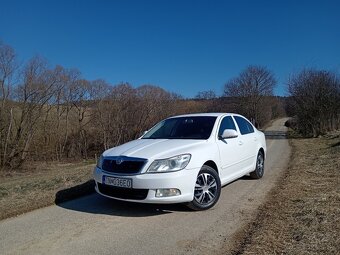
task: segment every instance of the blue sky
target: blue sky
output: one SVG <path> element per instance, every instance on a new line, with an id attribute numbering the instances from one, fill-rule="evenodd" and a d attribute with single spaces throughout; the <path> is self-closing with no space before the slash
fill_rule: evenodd
<path id="1" fill-rule="evenodd" d="M 20 59 L 25 61 L 37 54 L 45 57 L 52 66 L 58 64 L 68 68 L 75 67 L 81 71 L 84 78 L 91 80 L 101 78 L 114 85 L 121 82 L 128 82 L 135 86 L 146 84 L 154 84 L 187 97 L 194 97 L 198 91 L 213 90 L 218 94 L 222 93 L 225 82 L 236 76 L 248 65 L 263 65 L 274 72 L 279 84 L 275 90 L 276 95 L 286 95 L 285 84 L 290 74 L 298 71 L 305 67 L 311 67 L 331 70 L 340 73 L 340 1 L 273 1 L 201 1 L 197 0 L 119 1 L 99 0 L 93 1 L 79 0 L 31 1 L 0 0 L 0 39 L 14 48 Z"/>

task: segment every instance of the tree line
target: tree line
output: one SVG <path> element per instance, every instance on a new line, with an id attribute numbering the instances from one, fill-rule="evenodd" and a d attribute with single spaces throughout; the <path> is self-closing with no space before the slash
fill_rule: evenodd
<path id="1" fill-rule="evenodd" d="M 114 86 L 101 79 L 90 81 L 83 78 L 79 70 L 75 69 L 65 68 L 59 65 L 51 68 L 46 60 L 40 57 L 34 57 L 25 63 L 20 65 L 14 49 L 0 41 L 0 168 L 7 169 L 18 167 L 27 161 L 34 160 L 40 161 L 65 160 L 75 160 L 92 158 L 109 148 L 139 137 L 146 130 L 162 119 L 173 115 L 200 112 L 236 112 L 244 115 L 259 127 L 263 127 L 270 119 L 285 115 L 286 102 L 285 98 L 273 96 L 273 90 L 276 84 L 274 74 L 266 68 L 261 66 L 249 66 L 237 77 L 225 83 L 223 95 L 218 97 L 212 90 L 198 92 L 195 98 L 187 99 L 178 94 L 167 91 L 160 87 L 148 84 L 136 88 L 128 83 L 121 83 Z M 331 123 L 338 123 L 339 114 L 333 114 L 330 118 L 338 118 Z"/>

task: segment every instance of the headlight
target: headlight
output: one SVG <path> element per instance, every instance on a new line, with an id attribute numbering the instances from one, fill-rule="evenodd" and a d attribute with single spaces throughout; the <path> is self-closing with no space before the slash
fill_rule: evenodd
<path id="1" fill-rule="evenodd" d="M 102 166 L 104 158 L 102 154 L 97 161 L 97 166 L 98 168 L 102 168 Z"/>
<path id="2" fill-rule="evenodd" d="M 181 170 L 185 168 L 188 164 L 190 162 L 191 156 L 190 154 L 182 154 L 184 155 L 180 155 L 166 159 L 156 160 L 150 165 L 147 171 L 148 172 L 154 173 L 161 172 L 168 172 Z"/>

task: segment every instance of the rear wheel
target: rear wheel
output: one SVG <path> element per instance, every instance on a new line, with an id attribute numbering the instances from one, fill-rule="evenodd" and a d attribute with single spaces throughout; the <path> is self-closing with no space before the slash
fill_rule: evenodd
<path id="1" fill-rule="evenodd" d="M 208 166 L 204 165 L 201 169 L 197 177 L 195 185 L 194 194 L 194 199 L 188 205 L 188 207 L 194 210 L 205 210 L 210 208 L 214 206 L 217 202 L 220 196 L 221 188 L 221 184 L 219 176 L 217 172 L 212 168 Z"/>
<path id="2" fill-rule="evenodd" d="M 263 177 L 264 173 L 264 156 L 262 152 L 260 150 L 257 157 L 256 166 L 256 167 L 254 171 L 250 173 L 251 178 L 255 179 L 259 179 Z"/>

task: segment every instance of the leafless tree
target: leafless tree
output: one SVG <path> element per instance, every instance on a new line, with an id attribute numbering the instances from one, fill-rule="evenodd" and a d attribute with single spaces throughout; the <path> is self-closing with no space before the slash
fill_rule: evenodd
<path id="1" fill-rule="evenodd" d="M 34 135 L 37 131 L 37 127 L 42 119 L 42 118 L 46 112 L 46 105 L 47 105 L 57 89 L 55 85 L 57 82 L 56 70 L 51 70 L 47 69 L 46 63 L 42 58 L 36 57 L 30 60 L 23 69 L 22 76 L 22 83 L 17 86 L 15 90 L 15 94 L 16 106 L 13 127 L 13 131 L 11 135 L 11 152 L 9 153 L 7 161 L 12 165 L 19 164 L 26 159 Z"/>
<path id="2" fill-rule="evenodd" d="M 261 66 L 250 66 L 243 70 L 238 77 L 232 79 L 225 84 L 224 89 L 224 96 L 229 97 L 235 97 L 239 99 L 237 111 L 245 115 L 253 121 L 253 122 L 261 125 L 267 120 L 271 118 L 271 114 L 270 109 L 267 109 L 266 98 L 273 95 L 273 90 L 276 84 L 276 80 L 272 72 L 266 68 Z"/>
<path id="3" fill-rule="evenodd" d="M 134 132 L 133 136 L 136 137 L 140 136 L 143 131 L 147 130 L 150 126 L 154 124 L 160 120 L 170 115 L 172 111 L 171 107 L 173 104 L 173 99 L 172 94 L 157 86 L 147 85 L 140 86 L 136 90 L 137 102 L 137 106 L 139 110 L 134 113 L 134 119 L 136 120 Z"/>
<path id="4" fill-rule="evenodd" d="M 92 120 L 96 123 L 97 127 L 97 134 L 99 138 L 99 143 L 103 146 L 99 146 L 99 149 L 104 149 L 104 150 L 108 149 L 111 144 L 110 139 L 110 134 L 112 131 L 113 117 L 116 110 L 114 103 L 110 99 L 112 88 L 106 81 L 100 79 L 91 82 L 92 86 L 91 87 L 92 91 L 91 92 L 93 100 L 95 100 L 96 103 L 93 109 L 94 114 Z"/>
<path id="5" fill-rule="evenodd" d="M 13 107 L 10 105 L 8 105 L 8 100 L 10 96 L 10 91 L 13 84 L 13 78 L 16 71 L 18 67 L 17 63 L 16 56 L 14 49 L 9 46 L 4 44 L 0 40 L 0 140 L 1 144 L 0 149 L 0 168 L 2 168 L 7 160 L 7 152 L 11 131 L 12 133 L 13 121 Z"/>
<path id="6" fill-rule="evenodd" d="M 79 71 L 75 69 L 66 69 L 58 65 L 57 69 L 60 68 L 59 74 L 60 76 L 58 85 L 58 89 L 55 94 L 53 100 L 49 106 L 54 109 L 54 118 L 50 121 L 54 124 L 51 127 L 49 135 L 55 139 L 54 151 L 55 159 L 60 160 L 65 154 L 65 149 L 68 142 L 70 130 L 70 114 L 74 106 L 73 102 L 74 98 L 74 92 L 76 84 L 81 77 L 81 75 Z"/>
<path id="7" fill-rule="evenodd" d="M 288 85 L 288 89 L 291 96 L 290 107 L 298 119 L 297 126 L 298 130 L 305 135 L 311 135 L 315 137 L 328 131 L 338 129 L 340 124 L 340 81 L 336 74 L 332 72 L 312 69 L 306 69 L 292 76 L 289 80 Z"/>
<path id="8" fill-rule="evenodd" d="M 208 91 L 202 91 L 198 92 L 195 98 L 198 99 L 211 100 L 217 98 L 217 97 L 215 92 L 211 90 L 206 90 Z"/>

